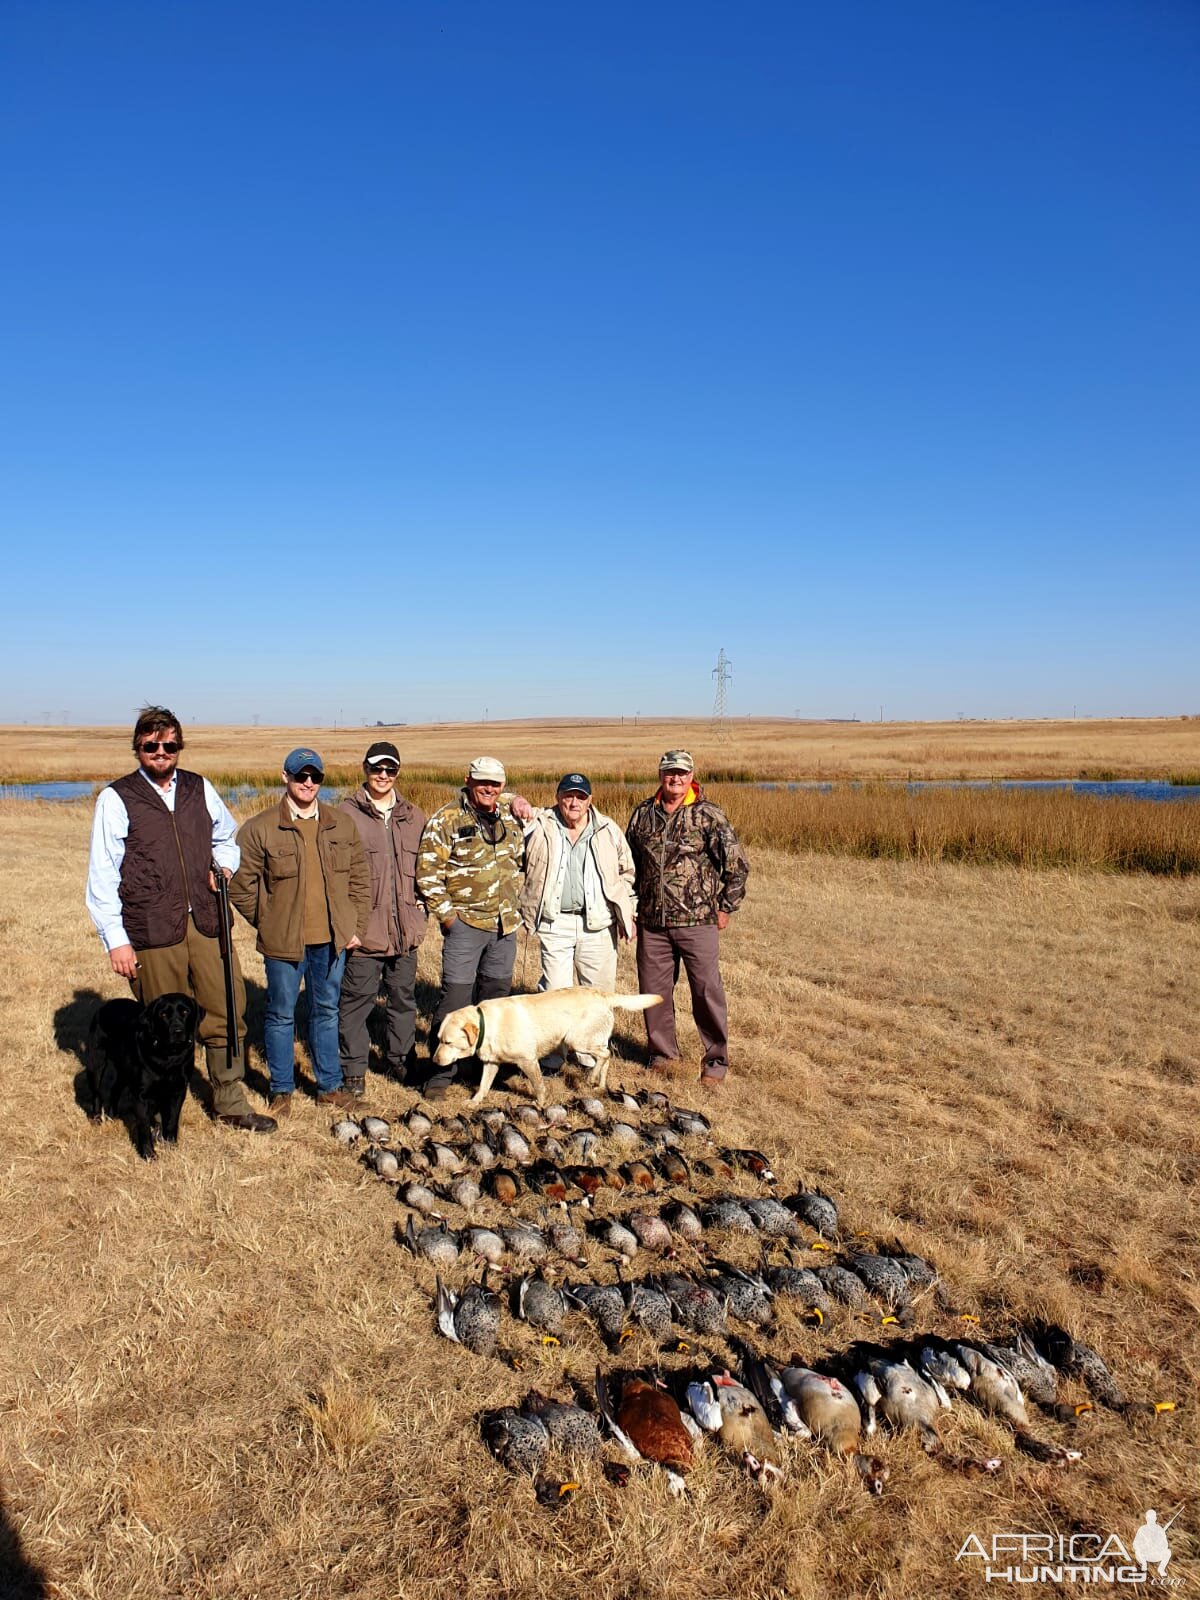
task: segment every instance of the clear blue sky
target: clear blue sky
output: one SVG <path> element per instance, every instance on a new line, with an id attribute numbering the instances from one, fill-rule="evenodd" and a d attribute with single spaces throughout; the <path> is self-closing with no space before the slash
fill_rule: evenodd
<path id="1" fill-rule="evenodd" d="M 731 712 L 904 717 L 1200 711 L 1197 659 L 1200 481 L 1200 6 L 1191 0 L 853 0 L 844 4 L 476 0 L 7 1 L 0 16 L 0 115 L 7 182 L 0 218 L 0 476 L 6 545 L 0 720 L 125 721 L 141 699 L 166 700 L 186 719 L 290 721 L 707 712 L 718 647 L 732 659 Z"/>

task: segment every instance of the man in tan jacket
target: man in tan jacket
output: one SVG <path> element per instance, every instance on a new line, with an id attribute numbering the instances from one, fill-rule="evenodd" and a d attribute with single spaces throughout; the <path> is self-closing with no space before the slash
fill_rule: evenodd
<path id="1" fill-rule="evenodd" d="M 346 952 L 359 946 L 367 930 L 371 903 L 370 873 L 358 831 L 350 818 L 334 807 L 321 807 L 318 798 L 324 775 L 324 763 L 315 751 L 303 747 L 290 752 L 283 765 L 284 795 L 280 803 L 248 820 L 237 833 L 242 861 L 230 884 L 230 899 L 238 911 L 258 930 L 257 947 L 264 957 L 267 981 L 267 1009 L 263 1033 L 274 1115 L 287 1114 L 295 1086 L 294 1057 L 295 1010 L 302 980 L 306 985 L 309 1004 L 308 1045 L 321 1104 L 350 1107 L 363 1092 L 344 1089 L 338 1046 L 339 993 Z"/>

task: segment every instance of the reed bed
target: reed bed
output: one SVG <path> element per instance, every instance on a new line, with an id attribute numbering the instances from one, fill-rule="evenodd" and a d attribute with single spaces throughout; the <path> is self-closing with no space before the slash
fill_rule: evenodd
<path id="1" fill-rule="evenodd" d="M 705 783 L 705 793 L 724 808 L 745 844 L 796 854 L 812 852 L 870 858 L 1045 868 L 1184 875 L 1200 870 L 1200 803 L 1151 801 L 1074 794 L 1070 792 L 984 788 L 909 789 L 893 785 L 838 785 L 829 790 L 771 790 L 744 783 Z M 595 785 L 595 804 L 624 825 L 638 800 L 652 791 L 652 783 L 618 784 L 608 781 Z M 458 781 L 403 774 L 402 791 L 429 814 L 457 792 Z M 554 781 L 543 774 L 509 774 L 509 786 L 539 804 L 553 803 Z M 255 799 L 247 795 L 238 804 L 240 814 L 251 814 L 280 792 L 268 783 Z M 349 788 L 359 780 L 354 768 L 328 772 L 330 785 Z"/>

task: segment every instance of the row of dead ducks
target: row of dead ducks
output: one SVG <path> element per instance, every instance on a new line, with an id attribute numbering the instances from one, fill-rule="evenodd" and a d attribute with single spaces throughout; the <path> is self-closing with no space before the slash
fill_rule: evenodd
<path id="1" fill-rule="evenodd" d="M 676 1372 L 667 1378 L 656 1372 L 596 1372 L 595 1394 L 559 1400 L 534 1389 L 516 1406 L 487 1411 L 480 1420 L 483 1439 L 499 1462 L 532 1480 L 539 1502 L 561 1505 L 579 1481 L 546 1475 L 546 1465 L 558 1455 L 569 1468 L 601 1454 L 605 1429 L 625 1460 L 605 1463 L 605 1475 L 619 1484 L 627 1481 L 631 1463 L 646 1463 L 665 1469 L 670 1490 L 680 1495 L 706 1435 L 715 1436 L 724 1450 L 763 1486 L 783 1476 L 791 1450 L 787 1439 L 808 1440 L 849 1461 L 870 1493 L 881 1494 L 890 1469 L 865 1447 L 881 1419 L 892 1431 L 915 1430 L 922 1448 L 946 1468 L 972 1476 L 996 1473 L 1002 1459 L 963 1457 L 948 1449 L 940 1424 L 958 1394 L 1011 1429 L 1017 1449 L 1044 1463 L 1066 1465 L 1082 1453 L 1040 1437 L 1030 1424 L 1029 1401 L 1055 1420 L 1072 1423 L 1092 1405 L 1064 1403 L 1058 1396 L 1062 1376 L 1084 1382 L 1095 1400 L 1118 1412 L 1171 1410 L 1170 1405 L 1127 1401 L 1100 1355 L 1056 1326 L 1042 1324 L 1020 1329 L 1008 1345 L 924 1335 L 887 1346 L 857 1342 L 813 1369 L 796 1358 L 778 1365 L 745 1343 L 735 1342 L 737 1359 L 730 1365 Z M 492 1314 L 485 1285 L 460 1296 L 454 1312 L 460 1315 L 467 1295 L 475 1297 L 470 1319 L 484 1325 Z"/>

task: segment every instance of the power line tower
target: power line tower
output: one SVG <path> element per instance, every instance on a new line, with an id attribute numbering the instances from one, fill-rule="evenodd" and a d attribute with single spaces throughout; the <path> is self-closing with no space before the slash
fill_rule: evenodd
<path id="1" fill-rule="evenodd" d="M 725 738 L 727 733 L 726 715 L 727 711 L 727 687 L 732 678 L 732 663 L 727 659 L 723 647 L 719 651 L 717 664 L 712 674 L 716 680 L 716 686 L 712 718 L 713 731 L 718 738 Z"/>

